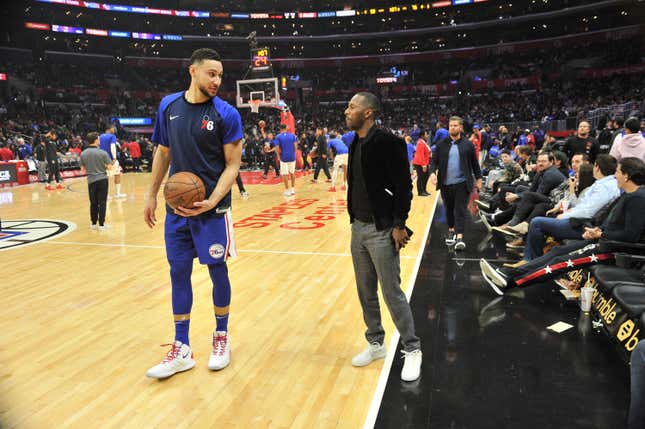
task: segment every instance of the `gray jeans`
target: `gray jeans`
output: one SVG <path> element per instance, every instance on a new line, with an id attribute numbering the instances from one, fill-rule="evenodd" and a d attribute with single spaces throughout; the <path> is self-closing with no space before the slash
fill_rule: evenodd
<path id="1" fill-rule="evenodd" d="M 377 342 L 383 345 L 385 333 L 382 327 L 380 309 L 377 291 L 377 282 L 380 281 L 383 295 L 391 316 L 401 336 L 401 341 L 405 351 L 412 351 L 420 348 L 420 340 L 415 334 L 414 323 L 410 306 L 400 286 L 400 260 L 399 253 L 395 250 L 391 228 L 379 232 L 373 224 L 355 220 L 352 225 L 351 250 L 359 299 L 362 307 L 364 320 L 367 326 L 365 337 L 369 343 Z"/>
<path id="2" fill-rule="evenodd" d="M 38 180 L 41 182 L 45 182 L 47 178 L 47 161 L 39 161 L 38 164 L 38 170 L 37 168 L 38 174 Z"/>

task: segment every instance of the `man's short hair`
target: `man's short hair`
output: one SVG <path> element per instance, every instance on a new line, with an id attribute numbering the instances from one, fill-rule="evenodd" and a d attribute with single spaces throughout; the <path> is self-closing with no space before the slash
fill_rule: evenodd
<path id="1" fill-rule="evenodd" d="M 89 132 L 86 136 L 86 140 L 88 144 L 92 144 L 99 136 L 100 135 L 96 132 Z"/>
<path id="2" fill-rule="evenodd" d="M 218 52 L 210 48 L 201 48 L 194 51 L 191 56 L 190 60 L 190 64 L 192 65 L 206 60 L 210 60 L 221 61 L 221 58 Z"/>
<path id="3" fill-rule="evenodd" d="M 623 127 L 624 121 L 623 117 L 615 117 L 613 120 L 614 124 L 618 126 L 619 128 L 622 127 Z"/>
<path id="4" fill-rule="evenodd" d="M 640 122 L 638 118 L 636 117 L 630 117 L 625 121 L 624 126 L 625 129 L 630 131 L 631 133 L 635 133 L 640 131 Z"/>
<path id="5" fill-rule="evenodd" d="M 590 161 L 589 157 L 586 153 L 578 152 L 572 155 L 571 159 L 576 156 L 582 156 L 583 163 L 584 162 L 588 162 Z"/>
<path id="6" fill-rule="evenodd" d="M 284 124 L 281 124 L 279 128 L 282 130 L 285 129 L 287 129 L 287 124 L 283 123 Z"/>
<path id="7" fill-rule="evenodd" d="M 520 154 L 524 154 L 525 155 L 530 156 L 532 151 L 530 147 L 525 145 L 524 146 L 520 146 L 518 150 Z"/>
<path id="8" fill-rule="evenodd" d="M 449 122 L 457 121 L 458 122 L 463 126 L 463 122 L 464 123 L 462 118 L 458 116 L 452 116 L 449 118 Z"/>
<path id="9" fill-rule="evenodd" d="M 645 162 L 638 158 L 634 157 L 625 157 L 627 158 L 622 158 L 619 162 L 620 167 L 623 174 L 628 176 L 631 181 L 637 185 L 641 186 L 645 184 Z"/>
<path id="10" fill-rule="evenodd" d="M 329 138 L 331 139 L 335 139 L 337 136 L 338 135 L 333 132 L 330 132 L 329 134 Z"/>
<path id="11" fill-rule="evenodd" d="M 508 149 L 503 149 L 500 154 L 501 155 L 505 154 L 510 156 L 510 150 Z"/>
<path id="12" fill-rule="evenodd" d="M 616 159 L 612 156 L 607 154 L 601 154 L 596 157 L 595 164 L 599 168 L 600 172 L 605 176 L 613 175 L 616 171 L 617 163 Z"/>
<path id="13" fill-rule="evenodd" d="M 380 115 L 381 109 L 381 105 L 380 101 L 377 96 L 372 93 L 368 92 L 359 92 L 355 95 L 362 97 L 363 98 L 365 107 L 373 111 L 373 119 L 376 119 Z"/>
<path id="14" fill-rule="evenodd" d="M 556 162 L 555 161 L 555 156 L 553 152 L 549 151 L 540 151 L 542 152 L 538 153 L 538 157 L 541 156 L 547 156 L 549 161 L 552 163 Z"/>

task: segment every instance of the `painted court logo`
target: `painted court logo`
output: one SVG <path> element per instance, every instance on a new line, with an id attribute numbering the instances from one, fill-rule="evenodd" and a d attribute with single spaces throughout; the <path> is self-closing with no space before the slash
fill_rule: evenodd
<path id="1" fill-rule="evenodd" d="M 27 220 L 2 220 L 0 232 L 0 251 L 7 250 L 23 246 L 37 243 L 60 237 L 76 229 L 76 225 L 71 222 L 57 220 L 35 219 L 29 219 Z"/>
<path id="2" fill-rule="evenodd" d="M 214 244 L 209 247 L 209 253 L 212 258 L 217 259 L 221 259 L 224 255 L 225 251 L 224 247 L 220 244 Z"/>

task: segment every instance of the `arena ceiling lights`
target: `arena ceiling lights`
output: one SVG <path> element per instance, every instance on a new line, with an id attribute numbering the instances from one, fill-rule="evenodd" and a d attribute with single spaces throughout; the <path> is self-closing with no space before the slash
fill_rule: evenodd
<path id="1" fill-rule="evenodd" d="M 113 12 L 137 13 L 196 18 L 220 18 L 243 19 L 319 19 L 339 17 L 349 17 L 365 15 L 373 15 L 389 13 L 412 12 L 424 11 L 444 7 L 465 5 L 484 2 L 489 0 L 447 0 L 405 5 L 397 5 L 384 8 L 373 8 L 357 10 L 346 10 L 311 12 L 257 12 L 253 13 L 231 12 L 219 12 L 176 10 L 154 8 L 70 0 L 35 0 L 40 2 L 87 8 Z"/>

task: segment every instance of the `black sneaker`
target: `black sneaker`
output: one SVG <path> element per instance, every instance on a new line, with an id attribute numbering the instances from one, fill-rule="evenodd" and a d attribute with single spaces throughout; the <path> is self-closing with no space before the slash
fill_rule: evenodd
<path id="1" fill-rule="evenodd" d="M 448 231 L 448 232 L 445 239 L 445 244 L 448 245 L 454 245 L 456 241 L 456 233 L 453 231 Z"/>

